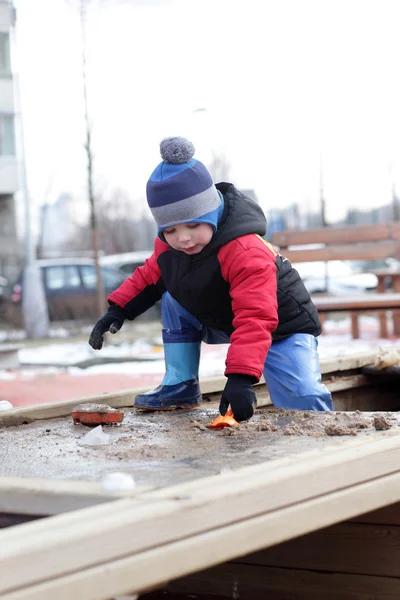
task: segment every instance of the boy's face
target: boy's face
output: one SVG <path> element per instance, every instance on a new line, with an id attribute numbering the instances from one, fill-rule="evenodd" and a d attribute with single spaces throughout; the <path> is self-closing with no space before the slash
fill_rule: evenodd
<path id="1" fill-rule="evenodd" d="M 192 255 L 200 253 L 203 249 L 212 239 L 214 231 L 212 226 L 206 223 L 190 223 L 186 224 L 180 224 L 169 227 L 163 230 L 164 237 L 168 244 L 174 249 Z"/>

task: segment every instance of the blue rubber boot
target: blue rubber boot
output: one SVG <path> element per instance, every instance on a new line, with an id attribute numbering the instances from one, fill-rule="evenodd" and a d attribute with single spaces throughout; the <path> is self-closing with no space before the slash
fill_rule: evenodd
<path id="1" fill-rule="evenodd" d="M 198 380 L 198 373 L 200 356 L 201 334 L 198 330 L 184 329 L 163 329 L 164 352 L 166 367 L 166 374 L 161 384 L 155 389 L 136 396 L 134 406 L 136 408 L 150 410 L 173 410 L 179 408 L 192 408 L 200 405 L 202 400 Z"/>

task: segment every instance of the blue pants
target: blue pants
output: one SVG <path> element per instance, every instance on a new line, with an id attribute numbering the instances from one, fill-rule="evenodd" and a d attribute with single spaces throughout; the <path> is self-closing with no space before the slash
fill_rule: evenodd
<path id="1" fill-rule="evenodd" d="M 318 340 L 310 334 L 298 333 L 271 344 L 264 367 L 263 374 L 273 403 L 276 407 L 288 409 L 325 411 L 333 409 L 331 394 L 321 380 L 318 352 Z M 225 344 L 231 342 L 229 336 L 223 332 L 202 325 L 198 319 L 190 313 L 166 292 L 162 298 L 162 322 L 165 329 L 175 331 L 193 329 L 201 333 L 201 340 L 209 344 Z"/>

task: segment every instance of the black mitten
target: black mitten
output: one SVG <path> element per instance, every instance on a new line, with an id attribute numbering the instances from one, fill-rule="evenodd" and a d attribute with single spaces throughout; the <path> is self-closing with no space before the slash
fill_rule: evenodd
<path id="1" fill-rule="evenodd" d="M 234 417 L 238 422 L 250 419 L 253 416 L 256 405 L 256 396 L 252 386 L 255 381 L 254 377 L 242 374 L 230 374 L 221 397 L 219 409 L 221 414 L 225 415 L 230 404 Z"/>
<path id="2" fill-rule="evenodd" d="M 116 305 L 111 305 L 106 314 L 97 321 L 90 335 L 89 343 L 92 348 L 99 351 L 102 347 L 104 339 L 104 334 L 108 331 L 113 334 L 120 330 L 127 316 L 125 310 Z"/>

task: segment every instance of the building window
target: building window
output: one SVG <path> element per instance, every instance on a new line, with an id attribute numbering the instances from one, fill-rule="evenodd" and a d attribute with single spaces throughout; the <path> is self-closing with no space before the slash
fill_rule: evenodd
<path id="1" fill-rule="evenodd" d="M 15 156 L 15 142 L 14 121 L 14 117 L 11 115 L 0 115 L 0 156 Z"/>
<path id="2" fill-rule="evenodd" d="M 9 34 L 4 32 L 0 32 L 0 77 L 10 77 L 11 75 L 10 50 Z"/>

